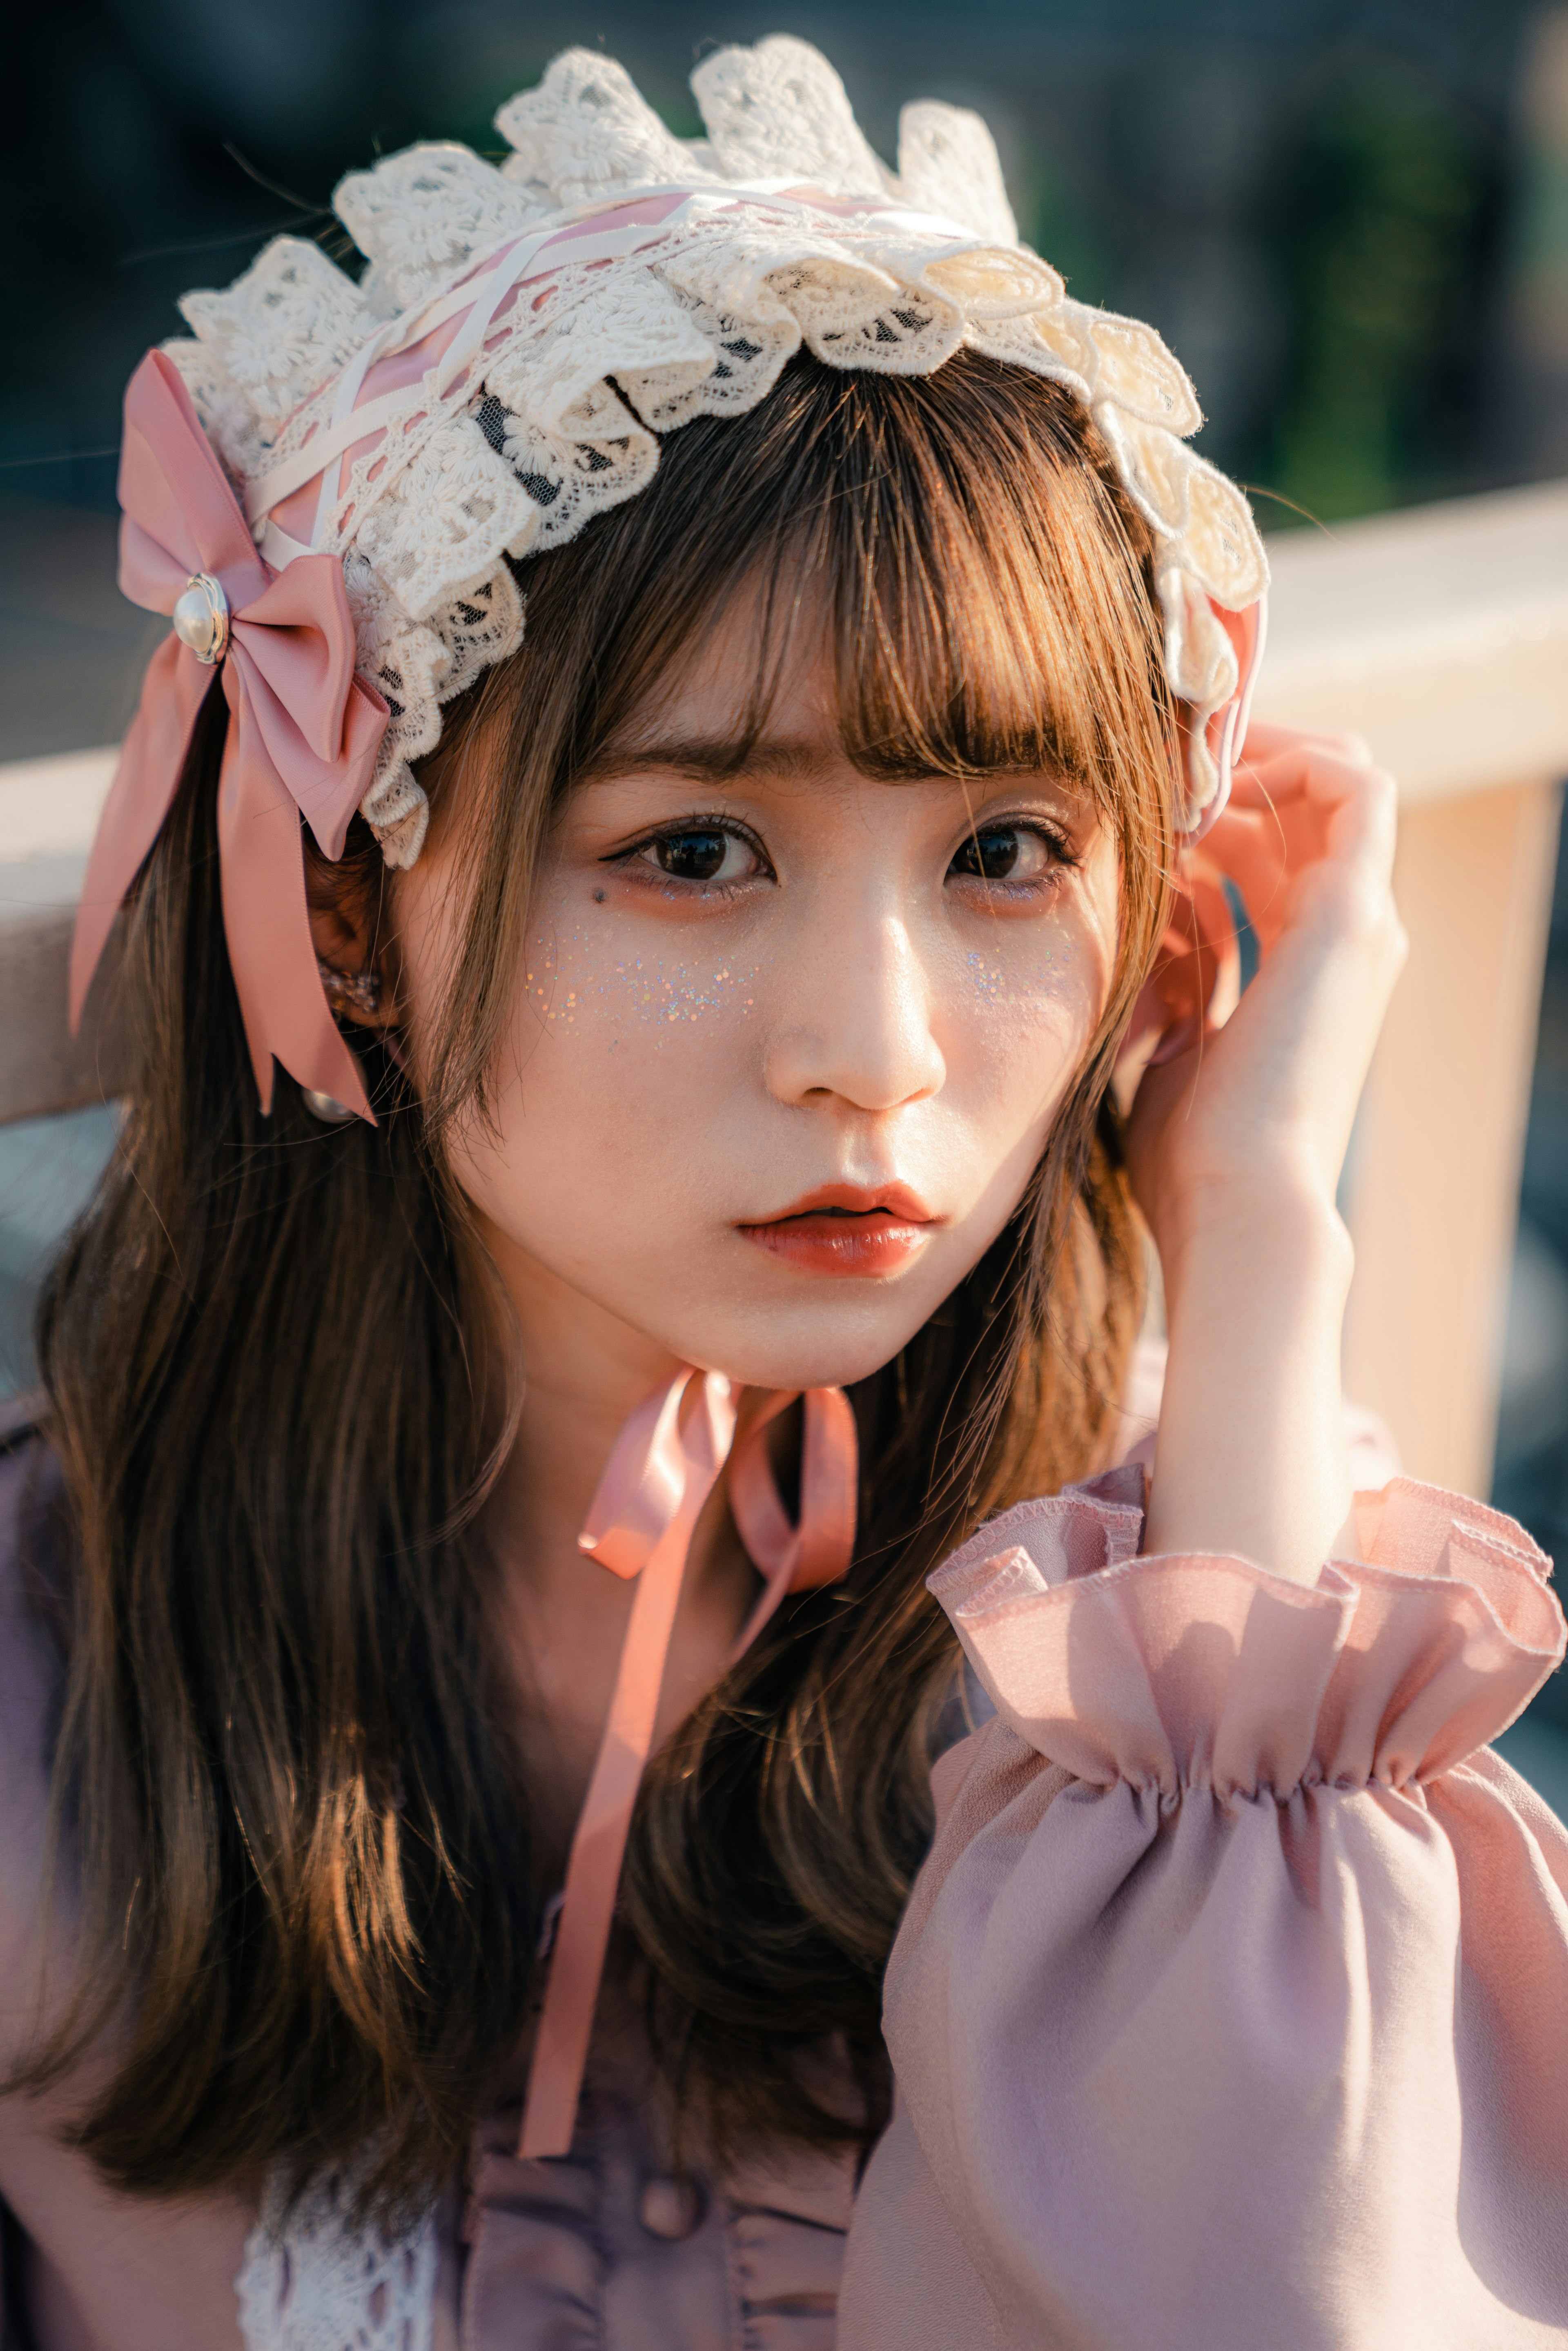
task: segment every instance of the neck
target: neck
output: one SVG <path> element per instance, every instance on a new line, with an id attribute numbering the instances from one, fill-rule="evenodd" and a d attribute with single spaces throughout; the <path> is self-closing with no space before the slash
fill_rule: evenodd
<path id="1" fill-rule="evenodd" d="M 632 1409 L 682 1369 L 681 1359 L 597 1305 L 491 1228 L 484 1231 L 518 1321 L 526 1384 L 517 1439 L 486 1507 L 489 1546 L 501 1572 L 498 1628 L 520 1703 L 516 1728 L 540 1834 L 540 1865 L 548 1877 L 560 1866 L 606 1718 L 631 1613 L 633 1585 L 579 1552 L 578 1537 L 617 1437 Z M 756 1575 L 736 1533 L 720 1479 L 696 1527 L 663 1682 L 655 1743 L 661 1741 L 721 1674 L 758 1589 Z"/>
<path id="2" fill-rule="evenodd" d="M 594 1492 L 626 1418 L 650 1393 L 676 1376 L 681 1359 L 591 1300 L 491 1227 L 484 1232 L 517 1321 L 526 1384 L 516 1439 L 491 1500 L 492 1529 L 502 1552 L 534 1583 L 559 1576 L 563 1563 L 582 1572 L 575 1546 Z"/>

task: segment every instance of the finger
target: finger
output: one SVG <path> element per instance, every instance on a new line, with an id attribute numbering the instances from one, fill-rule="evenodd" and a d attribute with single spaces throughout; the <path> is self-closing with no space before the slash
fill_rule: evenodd
<path id="1" fill-rule="evenodd" d="M 1397 833 L 1397 786 L 1388 771 L 1371 768 L 1360 771 L 1360 789 L 1342 796 L 1325 779 L 1322 802 L 1329 810 L 1328 853 L 1360 887 L 1386 894 L 1391 889 Z M 1310 793 L 1318 790 L 1316 778 L 1308 783 Z"/>
<path id="2" fill-rule="evenodd" d="M 1249 778 L 1245 789 L 1217 823 L 1200 852 L 1237 883 L 1263 950 L 1272 946 L 1289 922 L 1298 883 L 1315 866 L 1337 865 L 1366 893 L 1386 892 L 1391 877 L 1396 826 L 1396 789 L 1385 771 L 1348 761 L 1295 738 L 1269 762 L 1265 774 Z"/>
<path id="3" fill-rule="evenodd" d="M 1306 793 L 1320 799 L 1335 792 L 1343 797 L 1354 792 L 1367 775 L 1375 771 L 1366 761 L 1347 757 L 1341 748 L 1296 737 L 1265 757 L 1253 757 L 1250 750 L 1236 769 L 1233 796 L 1239 806 L 1277 806 Z"/>
<path id="4" fill-rule="evenodd" d="M 1315 749 L 1297 747 L 1269 762 L 1265 769 L 1248 778 L 1239 803 L 1245 809 L 1266 809 L 1276 824 L 1290 872 L 1298 874 L 1323 858 L 1355 857 L 1375 840 L 1391 855 L 1395 787 L 1387 772 Z"/>
<path id="5" fill-rule="evenodd" d="M 1300 850 L 1299 826 L 1288 832 L 1273 808 L 1228 810 L 1204 845 L 1211 866 L 1238 887 L 1261 948 L 1269 947 L 1283 924 L 1291 880 L 1291 852 Z"/>
<path id="6" fill-rule="evenodd" d="M 1160 945 L 1142 1000 L 1146 1013 L 1158 1005 L 1165 1032 L 1156 1058 L 1163 1061 L 1180 1049 L 1172 1040 L 1195 1040 L 1201 1029 L 1218 1029 L 1228 1019 L 1240 995 L 1240 956 L 1232 908 L 1217 874 L 1199 872 L 1187 876 Z"/>
<path id="7" fill-rule="evenodd" d="M 1261 949 L 1268 950 L 1286 924 L 1295 875 L 1327 854 L 1330 811 L 1308 797 L 1303 776 L 1296 776 L 1277 796 L 1261 787 L 1228 809 L 1201 845 L 1198 860 L 1236 883 Z"/>
<path id="8" fill-rule="evenodd" d="M 1253 719 L 1242 744 L 1238 747 L 1238 758 L 1244 753 L 1249 759 L 1265 759 L 1296 747 L 1315 748 L 1359 765 L 1373 765 L 1372 752 L 1364 737 L 1355 733 L 1337 734 Z"/>

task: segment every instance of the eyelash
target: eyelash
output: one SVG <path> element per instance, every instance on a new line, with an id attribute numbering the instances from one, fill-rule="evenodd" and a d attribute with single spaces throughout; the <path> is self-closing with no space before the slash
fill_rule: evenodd
<path id="1" fill-rule="evenodd" d="M 664 824 L 600 861 L 636 875 L 639 883 L 665 892 L 697 892 L 706 898 L 727 898 L 737 894 L 754 880 L 776 878 L 764 844 L 751 829 L 732 817 L 696 811 Z M 685 880 L 638 862 L 660 844 L 695 832 L 720 833 L 745 844 L 758 860 L 758 872 L 732 882 Z M 1001 813 L 989 818 L 965 836 L 966 843 L 983 834 L 1012 831 L 1031 835 L 1043 843 L 1053 861 L 1048 874 L 1020 883 L 998 878 L 985 883 L 986 889 L 1028 898 L 1055 887 L 1064 872 L 1076 869 L 1081 860 L 1067 834 L 1039 817 Z"/>
<path id="2" fill-rule="evenodd" d="M 773 878 L 773 869 L 761 839 L 734 817 L 695 811 L 680 819 L 664 824 L 601 860 L 602 863 L 622 868 L 642 885 L 657 888 L 664 893 L 695 892 L 708 899 L 731 897 L 758 879 Z M 646 852 L 662 843 L 695 832 L 718 833 L 743 843 L 757 857 L 759 872 L 731 882 L 686 880 L 659 871 L 650 863 L 637 864 Z"/>
<path id="3" fill-rule="evenodd" d="M 1003 892 L 1024 897 L 1039 895 L 1058 886 L 1066 873 L 1077 869 L 1082 860 L 1067 833 L 1040 817 L 1002 811 L 973 826 L 966 836 L 966 845 L 987 834 L 1011 831 L 1030 835 L 1043 843 L 1052 862 L 1046 874 L 1030 881 L 1012 882 L 1004 877 L 984 882 L 988 892 Z"/>

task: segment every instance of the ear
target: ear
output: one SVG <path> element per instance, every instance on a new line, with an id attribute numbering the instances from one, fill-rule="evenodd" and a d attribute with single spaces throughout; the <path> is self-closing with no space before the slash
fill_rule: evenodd
<path id="1" fill-rule="evenodd" d="M 308 836 L 305 844 L 307 901 L 312 938 L 319 964 L 340 984 L 333 986 L 323 977 L 323 987 L 334 1013 L 361 1027 L 382 1033 L 401 1024 L 401 976 L 382 868 L 378 858 L 373 869 L 350 854 L 333 863 L 324 859 Z"/>

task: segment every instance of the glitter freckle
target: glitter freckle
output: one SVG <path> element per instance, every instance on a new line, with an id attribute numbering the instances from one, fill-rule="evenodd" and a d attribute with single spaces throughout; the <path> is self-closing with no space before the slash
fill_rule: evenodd
<path id="1" fill-rule="evenodd" d="M 1036 966 L 1029 974 L 1010 977 L 1004 968 L 991 964 L 978 951 L 970 950 L 966 958 L 968 974 L 980 1003 L 988 1008 L 1026 1013 L 1040 1010 L 1045 998 L 1057 992 L 1073 958 L 1071 944 L 1063 944 L 1056 949 L 1036 946 Z"/>
<path id="2" fill-rule="evenodd" d="M 705 972 L 682 965 L 666 971 L 657 958 L 647 962 L 640 956 L 617 960 L 608 970 L 595 971 L 593 951 L 580 933 L 573 933 L 568 941 L 541 951 L 538 972 L 531 970 L 525 976 L 528 994 L 544 1020 L 570 1025 L 579 1012 L 586 1013 L 591 997 L 629 998 L 643 1018 L 661 1027 L 698 1020 L 732 1004 L 743 1018 L 755 1008 L 756 998 L 736 993 L 757 978 L 756 967 L 740 973 L 727 964 Z M 579 969 L 578 983 L 559 999 L 556 976 L 562 965 Z"/>

